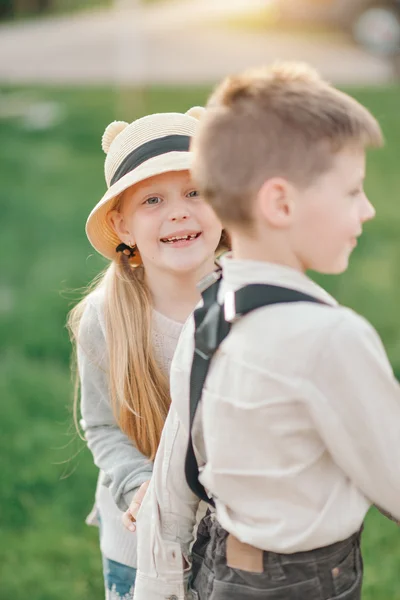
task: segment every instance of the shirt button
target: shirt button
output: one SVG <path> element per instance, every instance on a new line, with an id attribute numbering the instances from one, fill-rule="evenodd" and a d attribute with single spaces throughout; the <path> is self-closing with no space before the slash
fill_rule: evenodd
<path id="1" fill-rule="evenodd" d="M 178 597 L 176 595 L 172 595 L 170 596 L 169 596 L 165 599 L 168 600 L 178 600 Z"/>

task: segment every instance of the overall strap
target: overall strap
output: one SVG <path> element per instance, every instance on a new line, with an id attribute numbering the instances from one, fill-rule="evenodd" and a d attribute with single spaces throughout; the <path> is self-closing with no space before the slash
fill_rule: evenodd
<path id="1" fill-rule="evenodd" d="M 282 303 L 307 302 L 322 304 L 326 303 L 308 294 L 295 290 L 279 286 L 267 284 L 250 284 L 234 292 L 228 292 L 225 297 L 224 312 L 226 320 L 232 322 L 254 310 L 265 306 Z"/>
<path id="2" fill-rule="evenodd" d="M 217 299 L 220 282 L 219 279 L 203 292 L 203 306 L 194 312 L 195 328 L 194 340 L 195 344 L 190 379 L 190 405 L 189 440 L 185 463 L 185 476 L 190 489 L 201 499 L 214 506 L 214 502 L 199 481 L 199 470 L 193 447 L 192 434 L 192 429 L 198 405 L 201 399 L 203 388 L 213 356 L 220 345 L 229 333 L 233 323 L 239 318 L 258 308 L 279 303 L 306 302 L 325 303 L 312 296 L 287 288 L 265 284 L 254 284 L 248 285 L 234 292 L 227 292 L 224 305 L 219 305 Z"/>
<path id="3" fill-rule="evenodd" d="M 225 334 L 223 330 L 225 321 L 220 310 L 220 306 L 217 301 L 218 293 L 221 281 L 221 273 L 216 272 L 214 277 L 219 278 L 202 292 L 203 305 L 194 311 L 195 332 L 194 339 L 195 344 L 190 379 L 189 438 L 185 462 L 185 474 L 189 487 L 198 497 L 207 502 L 213 504 L 198 479 L 199 472 L 194 450 L 191 432 L 198 404 L 201 398 L 203 386 L 207 375 L 211 359 L 217 348 L 230 329 L 230 323 Z M 223 336 L 219 342 L 220 335 Z"/>

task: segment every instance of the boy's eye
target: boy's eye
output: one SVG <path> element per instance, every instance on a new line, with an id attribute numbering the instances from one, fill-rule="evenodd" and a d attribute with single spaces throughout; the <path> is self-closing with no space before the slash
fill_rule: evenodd
<path id="1" fill-rule="evenodd" d="M 162 202 L 162 199 L 159 197 L 151 197 L 147 199 L 146 199 L 144 203 L 145 204 L 150 205 L 154 205 L 158 204 Z"/>
<path id="2" fill-rule="evenodd" d="M 196 190 L 194 190 L 190 192 L 186 195 L 190 198 L 198 197 L 199 196 L 199 192 Z"/>

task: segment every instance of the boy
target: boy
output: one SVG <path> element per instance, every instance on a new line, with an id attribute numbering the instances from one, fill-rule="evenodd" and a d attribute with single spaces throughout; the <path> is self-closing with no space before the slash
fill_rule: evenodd
<path id="1" fill-rule="evenodd" d="M 358 102 L 328 85 L 310 67 L 294 64 L 283 64 L 226 79 L 214 92 L 194 142 L 194 175 L 200 192 L 212 206 L 232 237 L 232 256 L 223 260 L 223 278 L 218 297 L 222 304 L 229 293 L 249 284 L 271 284 L 304 293 L 318 301 L 264 306 L 237 321 L 213 358 L 192 433 L 197 460 L 201 467 L 200 481 L 215 502 L 216 511 L 199 527 L 212 537 L 205 550 L 200 535 L 192 553 L 195 562 L 194 595 L 201 600 L 242 600 L 251 599 L 287 600 L 360 599 L 362 579 L 360 536 L 364 516 L 373 502 L 399 520 L 400 516 L 400 391 L 377 333 L 362 317 L 343 307 L 305 275 L 306 270 L 335 274 L 344 272 L 364 224 L 376 214 L 363 190 L 366 147 L 382 145 L 382 131 L 373 116 Z M 139 564 L 135 600 L 185 599 L 193 520 L 199 502 L 184 480 L 184 463 L 188 439 L 189 380 L 193 353 L 193 324 L 191 320 L 181 336 L 171 372 L 172 404 L 155 464 L 152 480 L 138 516 Z"/>

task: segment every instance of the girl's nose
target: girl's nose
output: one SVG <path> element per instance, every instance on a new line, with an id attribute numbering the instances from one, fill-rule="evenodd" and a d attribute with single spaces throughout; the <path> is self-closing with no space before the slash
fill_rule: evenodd
<path id="1" fill-rule="evenodd" d="M 171 206 L 170 217 L 169 215 L 170 220 L 174 222 L 187 220 L 190 217 L 187 204 L 186 199 L 177 199 Z"/>
<path id="2" fill-rule="evenodd" d="M 174 213 L 170 218 L 171 218 L 171 221 L 182 221 L 187 219 L 189 215 L 181 213 L 183 214 Z"/>

